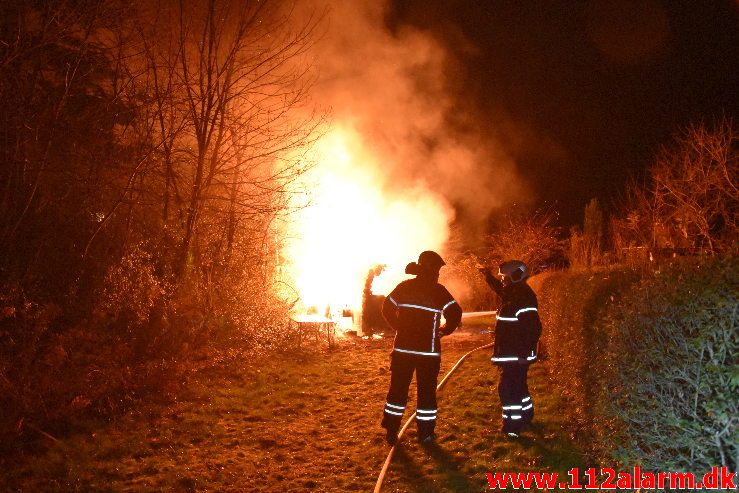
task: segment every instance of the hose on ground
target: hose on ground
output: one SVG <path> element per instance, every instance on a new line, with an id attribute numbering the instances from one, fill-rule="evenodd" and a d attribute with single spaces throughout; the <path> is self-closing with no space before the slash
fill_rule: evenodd
<path id="1" fill-rule="evenodd" d="M 396 448 L 399 444 L 401 438 L 406 430 L 413 421 L 416 415 L 415 411 L 403 425 L 398 434 L 396 442 L 391 448 L 384 463 L 379 475 L 374 489 L 374 493 L 378 493 L 381 491 L 384 478 L 387 472 Z M 489 343 L 471 350 L 462 356 L 448 372 L 437 386 L 437 391 L 441 390 L 448 381 L 451 376 L 468 356 L 473 353 L 480 350 L 492 347 L 494 343 Z"/>

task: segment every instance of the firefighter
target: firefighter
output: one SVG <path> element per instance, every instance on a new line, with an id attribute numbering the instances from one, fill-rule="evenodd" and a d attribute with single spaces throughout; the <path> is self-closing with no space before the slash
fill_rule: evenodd
<path id="1" fill-rule="evenodd" d="M 389 325 L 396 330 L 393 350 L 391 354 L 391 380 L 383 415 L 382 426 L 387 430 L 387 442 L 394 445 L 406 406 L 409 386 L 415 371 L 417 386 L 416 424 L 418 431 L 418 440 L 423 444 L 430 444 L 435 438 L 434 432 L 437 416 L 436 388 L 441 356 L 440 338 L 450 334 L 460 325 L 462 310 L 446 288 L 438 283 L 439 271 L 445 263 L 438 253 L 431 251 L 423 251 L 416 262 L 408 263 L 405 272 L 417 277 L 402 282 L 388 295 L 383 304 L 382 312 Z M 447 322 L 441 326 L 442 314 Z"/>
<path id="2" fill-rule="evenodd" d="M 500 264 L 498 272 L 499 280 L 487 269 L 480 269 L 484 275 L 488 284 L 502 300 L 496 316 L 495 337 L 493 354 L 491 359 L 501 370 L 498 391 L 501 402 L 503 423 L 502 432 L 512 437 L 516 437 L 532 422 L 534 415 L 534 405 L 527 384 L 528 366 L 537 360 L 537 345 L 541 332 L 541 324 L 538 313 L 538 305 L 536 295 L 527 283 L 529 272 L 525 264 L 517 260 L 511 260 Z"/>

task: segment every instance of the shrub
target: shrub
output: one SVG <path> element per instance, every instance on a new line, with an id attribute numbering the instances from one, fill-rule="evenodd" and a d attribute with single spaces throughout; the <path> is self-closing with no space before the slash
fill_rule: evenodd
<path id="1" fill-rule="evenodd" d="M 103 321 L 86 321 L 69 327 L 64 310 L 55 304 L 28 302 L 16 291 L 10 290 L 0 297 L 0 395 L 0 454 L 15 450 L 21 438 L 39 438 L 41 429 L 54 435 L 62 434 L 69 429 L 68 425 L 75 416 L 85 413 L 108 417 L 131 406 L 142 396 L 154 391 L 167 394 L 174 390 L 189 369 L 185 361 L 178 357 L 140 359 L 135 357 L 135 333 L 113 329 Z"/>
<path id="2" fill-rule="evenodd" d="M 607 381 L 617 382 L 608 412 L 619 421 L 616 431 L 620 443 L 614 454 L 626 464 L 637 464 L 654 469 L 701 470 L 718 464 L 736 470 L 739 453 L 739 361 L 739 317 L 737 300 L 739 269 L 736 259 L 693 264 L 682 262 L 646 279 L 626 295 L 608 320 L 610 364 L 603 373 Z"/>
<path id="3" fill-rule="evenodd" d="M 605 264 L 606 257 L 604 254 L 604 218 L 602 210 L 597 199 L 593 197 L 586 206 L 584 212 L 584 219 L 582 231 L 577 227 L 571 228 L 569 242 L 568 257 L 571 267 L 577 269 L 586 269 Z"/>
<path id="4" fill-rule="evenodd" d="M 631 183 L 627 188 L 620 219 L 613 220 L 614 243 L 622 248 L 647 247 L 651 252 L 664 254 L 702 252 L 710 255 L 736 253 L 737 243 L 737 208 L 739 204 L 736 185 L 739 180 L 739 133 L 733 119 L 723 118 L 710 125 L 702 124 L 692 125 L 675 137 L 673 144 L 662 148 L 649 172 L 649 180 L 645 183 Z"/>
<path id="5" fill-rule="evenodd" d="M 464 311 L 479 311 L 490 310 L 495 304 L 495 294 L 488 286 L 479 270 L 482 263 L 476 255 L 469 253 L 448 255 L 446 259 L 447 265 L 440 273 L 440 282 L 449 289 Z"/>
<path id="6" fill-rule="evenodd" d="M 105 277 L 103 290 L 99 306 L 110 317 L 116 320 L 123 318 L 131 327 L 139 327 L 148 321 L 150 312 L 154 305 L 164 297 L 166 290 L 166 283 L 155 275 L 153 256 L 147 252 L 143 244 L 138 244 L 132 248 L 115 264 L 110 267 Z"/>
<path id="7" fill-rule="evenodd" d="M 493 225 L 492 234 L 486 240 L 487 252 L 482 258 L 488 265 L 496 267 L 504 261 L 514 259 L 522 260 L 535 273 L 539 267 L 546 262 L 561 261 L 564 256 L 563 249 L 563 242 L 559 238 L 559 228 L 555 225 L 557 218 L 557 214 L 551 211 L 541 210 L 530 213 L 514 210 L 499 219 L 497 223 Z"/>
<path id="8" fill-rule="evenodd" d="M 583 233 L 577 228 L 573 226 L 570 231 L 568 254 L 568 258 L 570 262 L 570 266 L 574 269 L 586 270 L 599 264 L 601 260 L 601 252 L 599 243 L 594 242 L 592 238 Z"/>
<path id="9" fill-rule="evenodd" d="M 605 365 L 603 359 L 606 355 L 607 335 L 599 323 L 612 307 L 617 304 L 622 293 L 638 280 L 638 274 L 629 270 L 600 270 L 591 272 L 556 271 L 542 274 L 531 279 L 530 284 L 538 294 L 539 310 L 543 326 L 542 336 L 550 359 L 544 364 L 551 377 L 552 391 L 562 394 L 568 404 L 562 411 L 568 416 L 572 437 L 588 437 L 578 444 L 594 457 L 604 459 L 609 463 L 610 439 L 609 430 L 613 428 L 607 421 L 603 405 L 607 385 L 597 370 Z"/>
<path id="10" fill-rule="evenodd" d="M 224 328 L 220 338 L 227 347 L 250 351 L 254 355 L 294 348 L 287 340 L 294 335 L 295 331 L 291 326 L 290 305 L 275 294 L 276 290 L 269 279 L 265 279 L 246 270 L 234 274 L 227 279 L 228 287 L 224 285 L 215 314 L 221 318 Z"/>
<path id="11" fill-rule="evenodd" d="M 588 272 L 555 272 L 532 279 L 532 284 L 539 294 L 540 310 L 544 326 L 543 337 L 549 348 L 550 360 L 547 364 L 554 390 L 566 396 L 569 405 L 564 411 L 570 419 L 573 435 L 589 438 L 580 444 L 597 460 L 610 465 L 617 462 L 624 466 L 641 465 L 644 469 L 699 471 L 719 464 L 735 471 L 739 454 L 739 400 L 739 334 L 737 304 L 739 265 L 735 258 L 709 259 L 682 260 L 659 272 L 616 270 Z"/>

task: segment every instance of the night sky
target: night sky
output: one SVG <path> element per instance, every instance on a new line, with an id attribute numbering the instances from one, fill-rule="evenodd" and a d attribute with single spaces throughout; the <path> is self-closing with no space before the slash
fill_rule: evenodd
<path id="1" fill-rule="evenodd" d="M 673 133 L 690 122 L 709 121 L 723 114 L 734 118 L 739 107 L 737 65 L 739 58 L 739 1 L 575 1 L 396 0 L 387 21 L 394 31 L 408 25 L 428 31 L 447 46 L 458 64 L 448 75 L 462 110 L 473 115 L 482 133 L 502 142 L 515 159 L 523 176 L 530 182 L 538 205 L 553 204 L 565 224 L 580 223 L 585 202 L 597 196 L 608 209 L 617 199 L 629 176 L 641 177 L 661 144 L 669 143 Z"/>

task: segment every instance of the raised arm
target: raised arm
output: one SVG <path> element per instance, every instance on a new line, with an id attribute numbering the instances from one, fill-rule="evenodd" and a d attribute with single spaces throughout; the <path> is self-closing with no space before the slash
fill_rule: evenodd
<path id="1" fill-rule="evenodd" d="M 501 281 L 496 277 L 486 268 L 482 268 L 478 270 L 483 274 L 488 285 L 495 291 L 497 295 L 502 297 L 503 289 L 503 285 Z"/>

